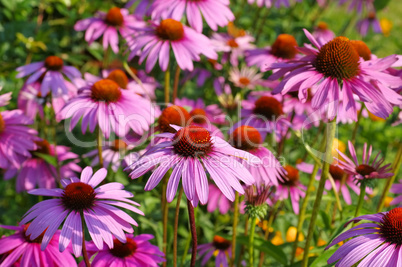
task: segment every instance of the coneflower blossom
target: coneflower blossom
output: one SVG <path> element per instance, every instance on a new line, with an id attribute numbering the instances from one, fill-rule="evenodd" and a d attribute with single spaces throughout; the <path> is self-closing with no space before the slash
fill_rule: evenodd
<path id="1" fill-rule="evenodd" d="M 263 84 L 262 83 L 262 73 L 257 73 L 257 70 L 253 68 L 245 67 L 243 66 L 240 70 L 236 67 L 232 68 L 229 72 L 229 80 L 237 87 L 245 89 L 255 89 L 255 86 Z"/>
<path id="2" fill-rule="evenodd" d="M 372 151 L 372 147 L 371 144 L 367 152 L 367 143 L 364 144 L 362 159 L 362 163 L 360 165 L 356 154 L 355 148 L 351 141 L 348 141 L 349 152 L 353 160 L 352 160 L 343 153 L 339 151 L 338 152 L 341 157 L 340 159 L 335 158 L 340 168 L 344 170 L 347 173 L 351 175 L 356 179 L 360 181 L 367 179 L 386 178 L 393 176 L 391 165 L 392 164 L 388 164 L 381 167 L 381 166 L 384 161 L 384 157 L 380 157 L 380 151 L 376 156 L 370 164 L 370 159 Z"/>
<path id="3" fill-rule="evenodd" d="M 315 28 L 314 32 L 312 33 L 313 37 L 320 41 L 321 43 L 325 43 L 330 41 L 336 37 L 335 33 L 329 29 L 328 24 L 324 22 L 320 21 Z"/>
<path id="4" fill-rule="evenodd" d="M 60 232 L 58 229 L 54 234 L 45 250 L 41 250 L 41 244 L 43 237 L 43 233 L 31 241 L 30 236 L 25 234 L 29 225 L 14 226 L 0 225 L 1 228 L 17 231 L 14 234 L 0 238 L 0 267 L 17 266 L 30 266 L 34 267 L 49 266 L 67 266 L 71 267 L 78 266 L 70 251 L 59 252 L 57 240 L 60 238 Z"/>
<path id="5" fill-rule="evenodd" d="M 131 52 L 129 57 L 130 59 L 137 55 L 140 55 L 139 62 L 140 64 L 147 58 L 145 70 L 150 73 L 159 58 L 159 67 L 164 71 L 166 71 L 169 64 L 170 50 L 172 48 L 177 63 L 182 70 L 194 70 L 193 61 L 200 61 L 200 55 L 202 54 L 211 59 L 217 59 L 218 56 L 213 48 L 209 39 L 204 35 L 197 32 L 193 29 L 184 25 L 179 21 L 169 18 L 168 18 L 161 21 L 160 23 L 152 22 L 148 25 L 143 27 L 138 35 L 128 41 L 128 45 Z"/>
<path id="6" fill-rule="evenodd" d="M 369 30 L 370 26 L 372 27 L 374 33 L 382 33 L 382 31 L 379 20 L 376 17 L 376 16 L 375 12 L 370 12 L 367 17 L 357 22 L 356 26 L 359 32 L 363 37 L 366 36 Z"/>
<path id="7" fill-rule="evenodd" d="M 113 239 L 114 244 L 113 248 L 104 248 L 100 250 L 95 246 L 93 242 L 87 242 L 87 248 L 88 254 L 90 258 L 95 255 L 91 263 L 91 266 L 96 267 L 109 267 L 111 262 L 116 267 L 126 267 L 130 266 L 135 267 L 157 267 L 160 263 L 165 261 L 164 254 L 157 246 L 153 245 L 148 241 L 154 238 L 154 236 L 149 234 L 142 234 L 135 236 L 132 234 L 126 234 L 126 242 L 122 243 L 117 239 Z"/>
<path id="8" fill-rule="evenodd" d="M 124 231 L 130 233 L 134 232 L 131 225 L 138 225 L 134 219 L 126 213 L 118 208 L 120 207 L 127 209 L 139 214 L 143 215 L 143 212 L 136 208 L 139 204 L 129 199 L 134 195 L 127 191 L 123 190 L 124 186 L 117 182 L 104 184 L 96 188 L 105 178 L 107 174 L 106 169 L 102 168 L 94 174 L 91 167 L 87 167 L 82 171 L 80 180 L 76 177 L 61 180 L 64 189 L 35 189 L 28 192 L 28 194 L 49 196 L 54 198 L 42 201 L 34 205 L 22 218 L 21 224 L 25 224 L 31 221 L 26 233 L 32 241 L 43 234 L 41 248 L 45 249 L 49 243 L 56 231 L 62 223 L 64 221 L 59 240 L 59 249 L 62 253 L 72 241 L 73 254 L 77 257 L 81 255 L 83 239 L 83 226 L 81 220 L 82 215 L 91 238 L 98 249 L 102 249 L 104 241 L 110 249 L 114 247 L 113 237 L 124 243 L 127 241 Z"/>
<path id="9" fill-rule="evenodd" d="M 250 162 L 250 164 L 261 164 L 260 159 L 247 152 L 233 148 L 227 142 L 216 136 L 212 136 L 207 129 L 197 126 L 191 125 L 183 128 L 172 125 L 177 131 L 176 133 L 165 133 L 156 135 L 156 137 L 163 137 L 168 140 L 153 147 L 147 152 L 136 162 L 130 166 L 131 171 L 130 178 L 137 178 L 143 175 L 157 166 L 148 180 L 144 190 L 151 190 L 156 187 L 168 170 L 174 168 L 167 185 L 166 196 L 168 203 L 173 200 L 181 178 L 183 188 L 187 199 L 191 201 L 194 207 L 198 205 L 198 201 L 205 205 L 208 201 L 208 181 L 206 173 L 209 172 L 211 178 L 222 192 L 229 200 L 234 201 L 235 195 L 234 190 L 242 194 L 245 192 L 239 181 L 240 180 L 249 185 L 254 183 L 254 179 L 250 173 L 242 164 L 237 161 L 237 158 L 242 158 Z"/>
<path id="10" fill-rule="evenodd" d="M 358 96 L 360 100 L 364 102 L 368 110 L 378 117 L 385 118 L 393 111 L 392 104 L 402 104 L 402 97 L 391 88 L 396 88 L 402 85 L 402 79 L 399 77 L 395 77 L 384 72 L 388 68 L 397 61 L 397 57 L 392 55 L 377 61 L 361 61 L 359 55 L 347 37 L 337 37 L 325 44 L 321 44 L 306 30 L 304 30 L 307 37 L 317 49 L 307 45 L 298 49 L 306 55 L 302 59 L 279 63 L 274 63 L 267 69 L 272 69 L 276 72 L 268 79 L 275 80 L 283 76 L 285 76 L 279 85 L 274 89 L 273 93 L 280 93 L 284 94 L 294 91 L 299 91 L 299 99 L 304 102 L 308 96 L 308 89 L 312 87 L 316 90 L 312 100 L 312 108 L 319 109 L 326 105 L 328 106 L 327 117 L 332 120 L 338 112 L 341 108 L 350 119 L 357 120 L 356 100 L 353 95 Z M 343 106 L 338 105 L 341 98 Z"/>
<path id="11" fill-rule="evenodd" d="M 40 83 L 40 92 L 42 96 L 46 96 L 48 93 L 52 93 L 56 97 L 65 94 L 69 94 L 68 86 L 64 77 L 63 74 L 71 81 L 81 77 L 80 71 L 74 67 L 70 66 L 66 66 L 61 58 L 57 56 L 48 56 L 45 60 L 41 62 L 37 62 L 33 63 L 17 68 L 18 73 L 15 77 L 20 78 L 30 75 L 32 75 L 26 80 L 25 84 L 28 85 L 37 81 L 41 82 Z"/>
<path id="12" fill-rule="evenodd" d="M 352 222 L 366 221 L 341 234 L 332 241 L 326 248 L 326 250 L 342 241 L 346 241 L 328 260 L 328 264 L 336 263 L 335 266 L 357 266 L 361 267 L 372 266 L 377 266 L 398 267 L 402 261 L 402 230 L 401 226 L 402 214 L 402 207 L 397 207 L 388 212 L 383 212 L 356 217 L 345 224 L 345 227 Z"/>
<path id="13" fill-rule="evenodd" d="M 78 21 L 74 26 L 75 31 L 86 31 L 85 36 L 85 40 L 90 44 L 97 39 L 103 35 L 103 46 L 104 50 L 108 50 L 109 45 L 115 54 L 119 52 L 119 38 L 118 31 L 124 39 L 131 35 L 135 34 L 137 28 L 144 26 L 144 22 L 137 19 L 135 15 L 130 15 L 128 9 L 121 9 L 116 7 L 112 7 L 107 13 L 98 11 L 95 17 L 85 19 Z"/>
<path id="14" fill-rule="evenodd" d="M 82 116 L 81 130 L 84 134 L 89 124 L 89 131 L 93 132 L 98 125 L 101 130 L 107 139 L 112 131 L 119 136 L 125 136 L 131 128 L 137 135 L 142 135 L 149 129 L 155 118 L 155 109 L 152 103 L 147 99 L 127 90 L 121 88 L 115 81 L 108 79 L 101 79 L 94 83 L 89 82 L 79 90 L 78 95 L 69 101 L 61 111 L 61 115 L 63 119 L 71 118 L 70 130 L 77 124 Z"/>
<path id="15" fill-rule="evenodd" d="M 230 1 L 228 0 L 204 0 L 200 1 L 186 0 L 155 0 L 152 6 L 152 18 L 153 20 L 161 18 L 163 19 L 170 18 L 180 21 L 182 18 L 185 11 L 187 20 L 190 26 L 198 32 L 202 32 L 203 25 L 202 20 L 203 16 L 210 28 L 214 31 L 218 31 L 218 26 L 222 27 L 226 26 L 229 22 L 234 20 L 235 18 L 229 7 Z"/>
<path id="16" fill-rule="evenodd" d="M 125 8 L 130 8 L 135 2 L 139 2 L 136 6 L 135 11 L 134 9 L 134 14 L 140 17 L 149 16 L 150 16 L 151 9 L 151 5 L 154 0 L 131 0 L 126 3 Z"/>
<path id="17" fill-rule="evenodd" d="M 217 267 L 224 266 L 228 266 L 228 257 L 231 257 L 231 241 L 217 235 L 215 235 L 213 239 L 213 242 L 199 245 L 197 249 L 198 249 L 199 256 L 203 258 L 201 262 L 201 266 L 205 266 L 211 258 L 213 254 L 214 256 L 215 254 L 215 266 Z"/>

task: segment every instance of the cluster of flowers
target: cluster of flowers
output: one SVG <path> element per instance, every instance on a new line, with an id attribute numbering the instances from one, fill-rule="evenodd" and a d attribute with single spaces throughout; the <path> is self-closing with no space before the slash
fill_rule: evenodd
<path id="1" fill-rule="evenodd" d="M 251 207 L 290 199 L 295 213 L 299 214 L 299 200 L 305 196 L 306 187 L 301 183 L 299 172 L 313 173 L 313 166 L 301 161 L 297 165 L 281 164 L 279 158 L 282 147 L 291 132 L 311 128 L 322 122 L 352 123 L 360 116 L 374 115 L 386 119 L 397 106 L 402 107 L 402 72 L 394 68 L 402 65 L 401 57 L 396 55 L 380 58 L 372 54 L 365 43 L 335 35 L 323 26 L 313 33 L 303 30 L 310 43 L 300 47 L 292 35 L 280 34 L 272 45 L 264 48 L 255 48 L 253 36 L 233 25 L 234 16 L 227 0 L 188 1 L 184 0 L 142 0 L 132 15 L 128 9 L 134 0 L 124 8 L 113 7 L 107 12 L 98 12 L 95 17 L 77 21 L 75 31 L 85 31 L 85 40 L 90 44 L 102 37 L 104 49 L 119 53 L 120 39 L 125 40 L 130 60 L 145 62 L 145 71 L 129 68 L 105 69 L 99 77 L 87 73 L 83 76 L 76 67 L 66 66 L 62 58 L 52 55 L 42 61 L 19 67 L 17 78 L 27 77 L 18 97 L 18 109 L 0 111 L 0 166 L 6 180 L 16 177 L 16 190 L 51 198 L 38 203 L 28 210 L 17 226 L 0 226 L 17 232 L 0 240 L 0 266 L 10 266 L 16 262 L 26 266 L 76 266 L 75 257 L 83 256 L 86 265 L 91 257 L 93 266 L 109 266 L 112 262 L 118 266 L 156 266 L 165 260 L 165 254 L 149 242 L 154 236 L 147 234 L 134 235 L 131 225 L 138 226 L 137 222 L 121 208 L 143 215 L 124 186 L 118 182 L 104 183 L 109 166 L 114 173 L 122 166 L 133 180 L 151 172 L 144 189 L 153 190 L 167 175 L 166 200 L 172 202 L 181 183 L 184 194 L 194 208 L 201 202 L 211 212 L 217 209 L 224 214 L 229 211 L 237 193 L 246 196 L 244 212 L 256 212 Z M 402 208 L 395 208 L 389 212 L 360 216 L 351 221 L 373 220 L 354 227 L 333 240 L 331 246 L 351 237 L 360 235 L 344 244 L 330 259 L 329 264 L 337 261 L 337 266 L 350 266 L 359 262 L 359 266 L 395 266 L 402 261 L 401 224 Z M 328 169 L 334 183 L 327 181 L 325 189 L 341 192 L 347 205 L 353 203 L 348 187 L 359 195 L 359 185 L 369 179 L 394 176 L 389 164 L 384 165 L 380 153 L 371 161 L 372 147 L 365 144 L 362 163 L 358 162 L 354 145 L 349 140 L 348 147 L 352 160 L 341 150 Z M 46 109 L 53 111 L 55 122 L 70 119 L 69 132 L 80 122 L 82 133 L 97 131 L 99 142 L 104 138 L 110 140 L 82 156 L 91 159 L 91 167 L 102 166 L 95 174 L 90 166 L 81 170 L 79 156 L 68 147 L 49 143 L 30 127 L 38 116 L 46 123 Z M 156 102 L 156 91 L 161 85 L 149 74 L 158 60 L 161 71 L 168 72 L 173 59 L 185 75 L 181 82 L 182 87 L 190 79 L 197 77 L 197 86 L 202 87 L 211 77 L 219 104 L 206 105 L 202 99 L 176 98 L 162 109 Z M 199 247 L 200 254 L 206 254 L 201 264 L 205 264 L 217 249 L 216 266 L 227 265 L 231 242 L 216 235 L 213 242 Z M 250 1 L 268 7 L 290 6 L 288 1 Z M 277 152 L 267 148 L 265 141 L 269 135 L 280 147 Z M 226 63 L 232 66 L 228 78 L 216 74 Z M 203 55 L 212 66 L 194 68 L 194 62 L 200 61 Z M 203 34 L 203 18 L 214 33 L 209 37 Z M 241 108 L 240 119 L 234 123 L 228 114 Z M 0 96 L 0 106 L 6 106 L 11 98 L 9 93 Z M 143 142 L 151 142 L 144 150 L 133 152 Z M 392 192 L 402 194 L 402 185 L 394 185 Z M 362 35 L 367 32 L 367 22 L 361 21 Z M 362 1 L 351 1 L 360 13 Z M 226 26 L 228 33 L 217 33 L 217 28 Z M 85 243 L 85 228 L 92 241 Z M 394 205 L 402 200 L 401 196 L 394 200 Z M 366 6 L 373 9 L 372 0 Z M 48 160 L 55 157 L 56 165 Z M 243 59 L 247 66 L 240 64 Z"/>

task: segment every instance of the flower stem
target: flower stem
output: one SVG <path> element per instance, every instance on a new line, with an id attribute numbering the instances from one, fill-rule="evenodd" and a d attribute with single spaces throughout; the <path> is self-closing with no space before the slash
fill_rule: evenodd
<path id="1" fill-rule="evenodd" d="M 394 182 L 399 171 L 399 169 L 402 163 L 402 144 L 400 144 L 399 147 L 397 154 L 393 163 L 392 167 L 394 174 L 392 177 L 387 180 L 387 183 L 383 191 L 379 204 L 377 208 L 377 212 L 381 212 L 384 206 L 385 201 L 388 193 L 391 187 Z"/>
<path id="2" fill-rule="evenodd" d="M 249 243 L 249 262 L 248 266 L 251 267 L 255 266 L 254 265 L 254 240 L 256 224 L 257 217 L 254 217 L 250 218 L 250 226 Z"/>
<path id="3" fill-rule="evenodd" d="M 180 76 L 180 72 L 181 70 L 179 66 L 177 64 L 175 72 L 173 87 L 173 90 L 172 103 L 174 103 L 177 97 L 178 93 L 179 80 Z"/>
<path id="4" fill-rule="evenodd" d="M 366 184 L 365 180 L 362 180 L 360 186 L 360 192 L 357 206 L 355 212 L 354 217 L 358 217 L 360 213 L 362 206 L 363 206 L 366 188 Z"/>
<path id="5" fill-rule="evenodd" d="M 268 219 L 267 227 L 264 236 L 264 238 L 267 242 L 269 235 L 269 229 L 270 229 L 272 225 L 277 211 L 281 203 L 282 202 L 278 200 L 275 204 Z M 260 252 L 260 258 L 259 265 L 257 266 L 262 267 L 263 265 L 265 255 L 263 252 Z"/>
<path id="6" fill-rule="evenodd" d="M 103 141 L 102 132 L 98 125 L 97 130 L 97 145 L 99 161 L 100 168 L 103 168 L 104 164 L 103 163 L 102 146 Z"/>
<path id="7" fill-rule="evenodd" d="M 90 267 L 91 265 L 88 256 L 85 243 L 85 225 L 83 213 L 81 213 L 82 232 L 82 252 L 85 264 L 86 267 Z"/>
<path id="8" fill-rule="evenodd" d="M 234 266 L 236 253 L 236 244 L 237 228 L 239 213 L 239 194 L 236 190 L 235 194 L 234 209 L 234 213 L 232 229 L 232 236 L 231 251 L 232 253 L 229 266 Z"/>
<path id="9" fill-rule="evenodd" d="M 170 74 L 169 65 L 165 73 L 165 84 L 164 88 L 165 100 L 165 104 L 168 104 L 170 101 Z"/>
<path id="10" fill-rule="evenodd" d="M 166 193 L 168 180 L 170 175 L 170 171 L 168 171 L 163 178 L 162 191 L 161 203 L 162 209 L 162 215 L 163 235 L 163 252 L 166 256 L 167 254 L 167 234 L 168 214 L 168 204 L 166 198 Z M 167 261 L 163 262 L 163 266 L 166 267 L 167 265 Z"/>
<path id="11" fill-rule="evenodd" d="M 322 172 L 317 192 L 310 221 L 310 223 L 305 245 L 303 258 L 301 266 L 303 267 L 307 267 L 308 263 L 308 259 L 310 246 L 312 239 L 314 233 L 316 220 L 318 215 L 322 197 L 324 191 L 325 183 L 328 177 L 330 164 L 332 160 L 332 147 L 336 129 L 336 117 L 331 122 L 327 123 L 326 139 L 326 143 L 324 161 Z"/>
<path id="12" fill-rule="evenodd" d="M 263 15 L 262 15 L 263 17 L 260 23 L 257 32 L 256 30 L 256 34 L 255 43 L 258 43 L 260 37 L 264 27 L 266 20 L 268 17 L 269 13 L 269 9 L 267 8 L 265 8 L 265 11 Z"/>
<path id="13" fill-rule="evenodd" d="M 57 129 L 56 131 L 57 124 L 55 111 L 53 105 L 53 98 L 52 94 L 50 94 L 51 112 L 50 116 L 51 116 L 50 120 L 51 120 L 53 140 L 54 144 L 54 156 L 56 160 L 56 169 L 58 181 L 62 181 L 61 180 L 60 163 L 58 158 L 57 149 Z"/>
<path id="14" fill-rule="evenodd" d="M 189 219 L 191 231 L 192 239 L 192 251 L 191 262 L 190 266 L 193 267 L 195 266 L 195 264 L 197 253 L 197 239 L 196 226 L 194 213 L 194 209 L 191 202 L 188 199 L 187 202 L 189 216 Z"/>
<path id="15" fill-rule="evenodd" d="M 178 225 L 180 209 L 180 204 L 183 192 L 183 187 L 181 187 L 179 193 L 177 200 L 176 208 L 175 213 L 174 231 L 173 238 L 173 266 L 176 267 L 177 267 L 177 241 Z"/>
<path id="16" fill-rule="evenodd" d="M 242 266 L 241 261 L 242 263 L 242 257 L 244 253 L 245 248 L 244 245 L 242 245 L 240 250 L 238 262 L 237 260 L 237 267 L 238 267 Z M 244 235 L 245 237 L 248 236 L 248 227 L 249 221 L 248 216 L 245 221 L 244 230 Z"/>
<path id="17" fill-rule="evenodd" d="M 362 106 L 358 114 L 358 117 L 353 130 L 351 141 L 354 146 L 356 138 L 356 137 L 360 122 L 362 116 L 363 108 L 364 110 L 364 106 L 362 103 Z"/>

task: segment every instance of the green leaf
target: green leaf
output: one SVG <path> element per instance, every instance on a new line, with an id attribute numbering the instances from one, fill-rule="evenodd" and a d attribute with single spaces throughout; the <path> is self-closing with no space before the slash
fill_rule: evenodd
<path id="1" fill-rule="evenodd" d="M 319 254 L 320 256 L 317 257 L 312 263 L 309 267 L 321 267 L 332 266 L 335 264 L 328 265 L 327 261 L 332 255 L 336 250 L 337 249 L 332 248 L 332 249 L 325 251 L 324 252 Z"/>
<path id="2" fill-rule="evenodd" d="M 53 156 L 50 155 L 37 152 L 34 152 L 34 155 L 44 160 L 48 163 L 55 167 L 57 166 L 57 159 Z"/>
<path id="3" fill-rule="evenodd" d="M 383 9 L 387 6 L 390 1 L 391 0 L 375 0 L 374 2 L 374 6 L 377 12 Z"/>

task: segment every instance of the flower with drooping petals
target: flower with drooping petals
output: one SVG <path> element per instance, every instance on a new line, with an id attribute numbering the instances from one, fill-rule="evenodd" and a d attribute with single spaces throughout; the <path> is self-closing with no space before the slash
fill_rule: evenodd
<path id="1" fill-rule="evenodd" d="M 129 199 L 134 195 L 124 189 L 123 185 L 115 182 L 101 185 L 97 187 L 105 178 L 107 174 L 107 170 L 103 168 L 99 170 L 94 174 L 91 167 L 87 167 L 82 171 L 80 180 L 76 177 L 61 180 L 64 189 L 35 189 L 28 192 L 28 194 L 49 196 L 55 198 L 42 201 L 34 205 L 22 218 L 21 224 L 25 224 L 31 221 L 26 233 L 32 241 L 43 234 L 41 246 L 42 250 L 46 248 L 56 231 L 62 223 L 64 221 L 59 240 L 59 251 L 65 251 L 71 240 L 74 254 L 77 257 L 81 255 L 83 236 L 83 230 L 81 220 L 82 215 L 91 238 L 98 249 L 102 249 L 104 241 L 110 249 L 114 247 L 113 236 L 121 242 L 125 243 L 127 239 L 124 231 L 132 234 L 133 230 L 130 224 L 138 226 L 135 220 L 125 212 L 119 209 L 119 207 L 127 209 L 139 214 L 143 215 L 143 212 L 136 208 L 139 204 Z"/>
<path id="2" fill-rule="evenodd" d="M 149 129 L 155 118 L 155 113 L 153 104 L 147 99 L 127 90 L 121 88 L 115 81 L 108 79 L 102 79 L 93 83 L 89 82 L 79 90 L 79 94 L 68 102 L 61 111 L 62 119 L 71 118 L 70 130 L 76 125 L 82 116 L 82 122 L 81 127 L 83 134 L 89 125 L 90 132 L 93 132 L 98 125 L 101 130 L 107 139 L 112 131 L 119 136 L 125 136 L 131 128 L 137 135 L 142 135 Z"/>
<path id="3" fill-rule="evenodd" d="M 402 85 L 402 79 L 399 77 L 395 77 L 384 72 L 388 68 L 397 61 L 397 57 L 392 55 L 377 61 L 361 61 L 359 55 L 348 38 L 340 36 L 333 39 L 325 44 L 320 43 L 306 30 L 304 30 L 305 34 L 316 48 L 308 45 L 298 49 L 306 55 L 302 59 L 279 63 L 272 64 L 270 68 L 276 71 L 269 79 L 274 80 L 284 76 L 283 79 L 273 92 L 285 94 L 288 92 L 299 91 L 299 99 L 304 102 L 308 96 L 307 89 L 312 87 L 316 90 L 312 100 L 312 107 L 317 110 L 326 104 L 328 108 L 327 115 L 328 119 L 332 120 L 338 112 L 338 109 L 342 109 L 348 117 L 356 121 L 357 117 L 356 102 L 353 96 L 354 94 L 358 96 L 360 100 L 364 102 L 369 111 L 381 118 L 387 118 L 393 110 L 392 105 L 402 104 L 402 96 L 398 95 L 392 88 L 396 88 Z M 342 98 L 342 106 L 338 105 Z"/>
<path id="4" fill-rule="evenodd" d="M 296 39 L 292 35 L 286 34 L 280 34 L 272 45 L 273 46 L 262 48 L 258 48 L 245 51 L 245 60 L 248 66 L 255 66 L 259 67 L 261 71 L 266 71 L 266 68 L 272 64 L 272 63 L 286 61 L 294 59 L 298 55 L 297 47 L 298 45 Z"/>
<path id="5" fill-rule="evenodd" d="M 198 205 L 198 201 L 205 205 L 208 201 L 208 181 L 206 173 L 209 172 L 211 178 L 223 193 L 229 200 L 234 201 L 235 195 L 234 190 L 242 194 L 244 190 L 239 181 L 240 180 L 249 185 L 253 183 L 254 179 L 250 173 L 236 158 L 242 158 L 254 164 L 260 164 L 261 162 L 258 158 L 247 152 L 233 148 L 227 142 L 216 136 L 212 136 L 207 129 L 198 126 L 192 125 L 183 128 L 172 125 L 177 131 L 176 133 L 164 133 L 156 135 L 156 137 L 162 137 L 168 140 L 156 145 L 149 150 L 136 162 L 130 166 L 131 171 L 130 177 L 134 179 L 143 175 L 157 166 L 148 180 L 144 190 L 151 190 L 156 187 L 168 170 L 174 168 L 167 185 L 166 196 L 168 203 L 173 200 L 181 179 L 185 195 L 192 203 L 194 207 Z"/>
<path id="6" fill-rule="evenodd" d="M 389 164 L 381 166 L 384 161 L 384 157 L 380 157 L 380 151 L 376 156 L 370 164 L 370 159 L 372 151 L 372 147 L 371 144 L 367 152 L 367 143 L 364 144 L 362 162 L 360 165 L 356 154 L 355 148 L 351 141 L 348 141 L 349 152 L 353 160 L 352 160 L 343 153 L 339 151 L 340 159 L 335 158 L 340 168 L 344 170 L 347 173 L 354 176 L 354 178 L 360 181 L 362 180 L 369 179 L 387 178 L 393 176 L 392 169 Z"/>
<path id="7" fill-rule="evenodd" d="M 45 250 L 41 250 L 40 244 L 44 235 L 40 235 L 32 241 L 26 233 L 28 225 L 14 226 L 0 225 L 1 228 L 17 231 L 15 233 L 9 236 L 0 238 L 0 255 L 5 254 L 4 258 L 0 257 L 0 267 L 15 266 L 30 266 L 34 267 L 47 266 L 67 266 L 72 267 L 77 266 L 75 259 L 70 253 L 70 251 L 59 252 L 57 241 L 60 235 L 60 230 L 56 231 Z"/>
<path id="8" fill-rule="evenodd" d="M 231 255 L 231 241 L 224 238 L 218 235 L 214 235 L 213 242 L 199 245 L 197 249 L 198 249 L 199 256 L 203 258 L 201 262 L 201 266 L 205 266 L 211 258 L 213 254 L 214 256 L 215 254 L 215 266 L 217 267 L 224 266 L 228 266 L 228 256 L 230 259 Z"/>
<path id="9" fill-rule="evenodd" d="M 231 206 L 231 204 L 229 200 L 223 195 L 221 191 L 218 187 L 211 183 L 209 183 L 209 196 L 208 200 L 207 209 L 208 212 L 212 212 L 219 208 L 219 212 L 222 214 L 226 214 L 229 210 Z"/>
<path id="10" fill-rule="evenodd" d="M 332 264 L 336 262 L 335 266 L 357 266 L 361 267 L 372 266 L 377 266 L 398 267 L 402 261 L 402 207 L 397 207 L 388 212 L 383 212 L 356 217 L 345 224 L 345 227 L 352 222 L 367 221 L 371 221 L 362 223 L 341 234 L 332 241 L 326 248 L 326 250 L 342 241 L 346 241 L 328 260 L 328 264 Z"/>
<path id="11" fill-rule="evenodd" d="M 369 30 L 370 26 L 371 26 L 375 34 L 376 33 L 382 33 L 382 31 L 379 20 L 376 17 L 376 16 L 375 12 L 370 12 L 367 17 L 357 22 L 356 26 L 359 32 L 363 37 L 366 36 Z"/>
<path id="12" fill-rule="evenodd" d="M 137 19 L 135 15 L 130 15 L 128 9 L 113 7 L 107 13 L 98 11 L 95 17 L 79 20 L 74 26 L 75 31 L 85 31 L 85 40 L 90 44 L 103 35 L 103 47 L 105 51 L 110 46 L 114 53 L 119 53 L 119 33 L 125 40 L 128 36 L 136 34 L 136 29 L 143 26 L 145 23 Z"/>
<path id="13" fill-rule="evenodd" d="M 155 0 L 152 6 L 152 19 L 156 19 L 163 18 L 161 19 L 171 18 L 180 21 L 182 18 L 185 11 L 187 20 L 190 26 L 198 32 L 202 32 L 203 25 L 202 20 L 202 16 L 204 18 L 210 28 L 214 31 L 218 31 L 218 26 L 222 27 L 226 26 L 229 22 L 234 20 L 235 18 L 229 7 L 229 0 Z"/>
<path id="14" fill-rule="evenodd" d="M 373 4 L 374 0 L 340 0 L 339 3 L 341 5 L 349 1 L 350 1 L 350 3 L 348 9 L 350 11 L 354 10 L 355 8 L 358 13 L 362 13 L 363 9 L 370 10 L 374 10 L 374 8 Z"/>
<path id="15" fill-rule="evenodd" d="M 34 141 L 38 139 L 36 136 L 37 132 L 33 129 L 27 127 L 28 125 L 33 124 L 32 120 L 25 116 L 21 110 L 11 110 L 9 111 L 4 111 L 0 112 L 0 169 L 9 169 L 10 165 L 14 168 L 18 168 L 23 161 L 31 156 L 30 152 L 36 148 Z"/>
<path id="16" fill-rule="evenodd" d="M 152 22 L 147 26 L 143 27 L 142 32 L 135 37 L 128 41 L 128 46 L 131 52 L 129 57 L 130 59 L 138 54 L 140 55 L 139 62 L 142 63 L 147 58 L 145 71 L 150 72 L 159 58 L 159 67 L 164 71 L 166 71 L 169 64 L 170 50 L 172 48 L 177 63 L 182 70 L 194 70 L 193 61 L 200 61 L 200 55 L 202 54 L 211 59 L 217 59 L 217 55 L 215 51 L 212 47 L 211 42 L 206 36 L 184 25 L 180 22 L 171 18 L 168 18 L 161 21 L 160 23 Z"/>
<path id="17" fill-rule="evenodd" d="M 336 37 L 335 33 L 329 29 L 328 24 L 322 21 L 320 22 L 319 22 L 315 28 L 314 32 L 312 33 L 313 37 L 317 39 L 318 40 L 320 39 L 324 41 L 320 41 L 324 43 L 325 43 L 330 41 Z"/>
<path id="18" fill-rule="evenodd" d="M 233 96 L 231 88 L 229 84 L 225 83 L 225 78 L 221 76 L 217 78 L 216 78 L 213 83 L 214 89 L 217 95 L 218 100 L 223 107 L 229 110 L 233 110 L 237 107 L 240 102 L 241 97 L 239 93 L 234 96 Z"/>
<path id="19" fill-rule="evenodd" d="M 90 258 L 95 255 L 91 263 L 91 266 L 96 267 L 109 267 L 111 262 L 113 262 L 113 266 L 120 267 L 157 267 L 160 263 L 165 261 L 164 254 L 157 246 L 153 245 L 148 241 L 154 238 L 154 236 L 149 234 L 142 234 L 135 236 L 132 234 L 126 234 L 126 242 L 123 243 L 117 239 L 113 239 L 114 244 L 113 248 L 104 248 L 100 250 L 97 248 L 93 242 L 87 242 L 87 249 L 89 257 Z"/>
<path id="20" fill-rule="evenodd" d="M 256 85 L 260 85 L 262 81 L 262 76 L 264 76 L 260 73 L 257 73 L 257 70 L 253 68 L 245 67 L 243 66 L 240 70 L 236 67 L 231 69 L 229 72 L 229 80 L 236 86 L 240 88 L 254 89 Z"/>
<path id="21" fill-rule="evenodd" d="M 15 77 L 20 78 L 30 75 L 32 75 L 26 80 L 25 84 L 28 85 L 38 81 L 41 83 L 40 90 L 41 95 L 45 96 L 50 93 L 57 97 L 61 95 L 69 93 L 68 86 L 64 77 L 63 74 L 71 81 L 81 77 L 80 71 L 74 67 L 64 65 L 63 59 L 57 56 L 48 56 L 44 61 L 32 63 L 24 66 L 18 67 L 17 70 L 19 72 Z"/>

